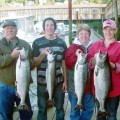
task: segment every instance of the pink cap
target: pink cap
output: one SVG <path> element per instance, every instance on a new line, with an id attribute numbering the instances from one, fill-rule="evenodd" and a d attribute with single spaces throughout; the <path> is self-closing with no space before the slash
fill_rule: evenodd
<path id="1" fill-rule="evenodd" d="M 108 26 L 114 29 L 116 29 L 116 24 L 114 20 L 109 19 L 103 22 L 103 28 L 107 27 Z"/>

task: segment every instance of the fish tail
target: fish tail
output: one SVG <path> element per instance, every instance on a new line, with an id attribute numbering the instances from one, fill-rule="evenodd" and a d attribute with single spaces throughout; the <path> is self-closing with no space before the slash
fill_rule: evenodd
<path id="1" fill-rule="evenodd" d="M 108 116 L 110 115 L 105 111 L 98 111 L 97 116 L 97 118 Z"/>
<path id="2" fill-rule="evenodd" d="M 84 107 L 81 103 L 80 106 L 78 103 L 75 107 L 75 109 L 84 109 Z"/>
<path id="3" fill-rule="evenodd" d="M 53 107 L 54 105 L 54 101 L 52 100 L 48 100 L 47 105 L 47 107 Z"/>
<path id="4" fill-rule="evenodd" d="M 26 104 L 19 104 L 18 109 L 21 110 L 25 110 L 29 111 L 30 109 L 28 105 Z"/>

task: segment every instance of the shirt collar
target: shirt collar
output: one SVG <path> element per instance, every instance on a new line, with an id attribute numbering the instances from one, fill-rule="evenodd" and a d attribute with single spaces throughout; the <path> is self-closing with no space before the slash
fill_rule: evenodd
<path id="1" fill-rule="evenodd" d="M 18 45 L 18 38 L 16 36 L 16 41 L 15 45 Z M 6 39 L 9 45 L 12 44 L 9 40 Z"/>
<path id="2" fill-rule="evenodd" d="M 101 41 L 101 44 L 104 45 L 105 38 L 104 37 Z M 115 41 L 109 44 L 113 44 L 116 43 L 117 40 L 115 38 Z"/>
<path id="3" fill-rule="evenodd" d="M 93 42 L 89 39 L 88 45 L 86 46 L 83 45 L 80 40 L 76 37 L 73 42 L 75 44 L 81 45 L 85 47 L 86 48 L 88 48 L 92 43 Z"/>

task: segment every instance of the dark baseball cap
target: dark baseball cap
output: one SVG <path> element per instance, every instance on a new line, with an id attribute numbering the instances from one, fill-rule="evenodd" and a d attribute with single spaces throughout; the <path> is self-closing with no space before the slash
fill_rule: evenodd
<path id="1" fill-rule="evenodd" d="M 8 26 L 17 26 L 15 22 L 11 20 L 6 20 L 8 21 L 5 21 L 2 27 L 4 28 Z"/>

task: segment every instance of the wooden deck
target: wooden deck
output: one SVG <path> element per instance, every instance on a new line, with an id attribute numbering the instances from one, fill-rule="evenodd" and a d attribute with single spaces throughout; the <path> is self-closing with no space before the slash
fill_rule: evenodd
<path id="1" fill-rule="evenodd" d="M 65 99 L 64 107 L 65 113 L 65 120 L 70 120 L 70 102 L 68 100 L 68 96 L 66 92 Z M 55 120 L 55 108 L 53 107 L 49 108 L 48 107 L 47 114 L 48 120 Z M 37 110 L 35 110 L 33 114 L 33 116 L 32 120 L 37 120 Z M 14 120 L 20 120 L 19 117 L 19 116 L 18 112 L 15 112 L 14 115 Z M 120 120 L 120 107 L 119 105 L 117 116 L 117 120 Z M 95 120 L 95 113 L 94 113 L 91 119 L 91 120 Z"/>
<path id="2" fill-rule="evenodd" d="M 70 108 L 70 105 L 68 100 L 68 96 L 66 92 L 65 97 L 64 109 L 65 111 L 65 120 L 69 120 L 69 116 L 70 110 L 69 112 Z M 55 107 L 49 107 L 47 110 L 47 116 L 48 120 L 55 120 L 56 115 L 55 114 Z M 34 110 L 33 112 L 33 116 L 32 120 L 37 120 L 37 110 Z M 13 116 L 14 120 L 21 120 L 19 118 L 19 114 L 20 113 L 16 112 L 14 114 L 14 118 Z"/>

